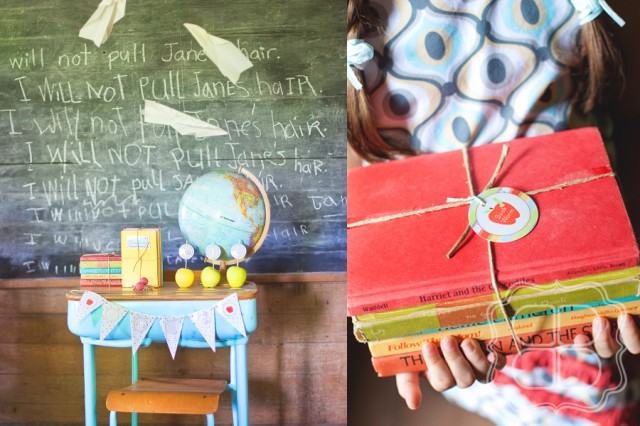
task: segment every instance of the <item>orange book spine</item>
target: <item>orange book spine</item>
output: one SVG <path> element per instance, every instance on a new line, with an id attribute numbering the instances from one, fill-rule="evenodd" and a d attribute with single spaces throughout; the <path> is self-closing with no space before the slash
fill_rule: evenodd
<path id="1" fill-rule="evenodd" d="M 585 324 L 573 325 L 554 330 L 545 330 L 518 336 L 521 342 L 522 350 L 526 351 L 542 349 L 546 349 L 566 344 L 572 344 L 576 335 L 581 334 L 591 335 L 592 323 L 583 323 Z M 383 377 L 390 376 L 405 372 L 417 372 L 426 371 L 426 366 L 421 351 L 413 351 L 413 352 L 384 356 L 372 357 L 372 364 L 379 377 Z M 517 349 L 511 336 L 504 336 L 481 342 L 482 349 L 486 352 L 494 351 L 505 354 L 513 354 L 517 353 Z"/>
<path id="2" fill-rule="evenodd" d="M 525 336 L 547 332 L 569 326 L 575 326 L 591 321 L 597 316 L 616 318 L 623 313 L 638 314 L 640 310 L 640 297 L 629 301 L 610 303 L 598 306 L 581 307 L 580 305 L 564 307 L 562 311 L 551 313 L 542 313 L 528 314 L 523 318 L 515 320 L 511 322 L 516 334 L 520 336 Z M 460 339 L 468 337 L 482 341 L 486 341 L 512 335 L 506 322 L 500 322 L 441 330 L 434 332 L 368 342 L 369 350 L 373 356 L 379 356 L 392 355 L 413 352 L 420 349 L 427 342 L 438 342 L 446 336 L 452 335 Z"/>

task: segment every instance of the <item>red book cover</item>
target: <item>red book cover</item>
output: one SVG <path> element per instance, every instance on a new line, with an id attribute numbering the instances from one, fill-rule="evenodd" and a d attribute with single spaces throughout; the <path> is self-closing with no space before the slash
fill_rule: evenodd
<path id="1" fill-rule="evenodd" d="M 347 250 L 348 314 L 352 316 L 492 293 L 488 241 L 471 231 L 453 257 L 449 259 L 445 256 L 469 223 L 469 203 L 452 207 L 449 199 L 470 197 L 465 164 L 461 150 L 446 153 L 425 155 L 377 164 L 352 170 L 348 172 L 348 227 Z M 514 241 L 491 243 L 497 281 L 502 289 L 515 283 L 533 285 L 633 267 L 639 264 L 636 240 L 599 133 L 594 127 L 508 141 L 509 151 L 493 186 L 513 188 L 530 195 L 538 210 L 537 224 L 528 235 Z M 469 149 L 469 165 L 475 193 L 480 193 L 489 181 L 499 161 L 503 144 L 495 143 Z"/>
<path id="2" fill-rule="evenodd" d="M 120 254 L 108 253 L 99 253 L 95 254 L 85 254 L 81 255 L 80 260 L 81 262 L 86 261 L 121 261 L 122 259 Z"/>
<path id="3" fill-rule="evenodd" d="M 80 278 L 80 286 L 84 287 L 103 286 L 122 286 L 122 279 L 86 279 Z"/>

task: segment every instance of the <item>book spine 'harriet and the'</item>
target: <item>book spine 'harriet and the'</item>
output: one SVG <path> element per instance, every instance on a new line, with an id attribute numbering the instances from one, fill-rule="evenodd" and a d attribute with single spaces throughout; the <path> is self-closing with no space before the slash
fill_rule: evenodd
<path id="1" fill-rule="evenodd" d="M 491 295 L 494 291 L 490 282 L 490 276 L 488 271 L 486 282 L 475 285 L 441 291 L 432 292 L 424 291 L 407 292 L 403 294 L 389 293 L 383 303 L 367 304 L 360 304 L 350 303 L 348 307 L 349 316 L 356 316 L 399 309 L 431 303 L 443 303 L 449 301 L 462 300 L 474 296 Z M 560 280 L 574 279 L 580 276 L 586 276 L 611 271 L 632 268 L 638 265 L 637 253 L 630 253 L 627 257 L 605 262 L 597 262 L 588 266 L 584 266 L 577 270 L 557 269 L 541 272 L 526 278 L 518 279 L 518 285 L 538 285 L 544 283 L 549 283 Z"/>
<path id="2" fill-rule="evenodd" d="M 368 320 L 353 319 L 354 327 L 354 333 L 359 341 L 364 342 L 372 340 L 379 340 L 421 333 L 428 330 L 460 326 L 503 319 L 503 314 L 494 300 L 490 300 L 480 303 L 470 303 L 466 306 L 460 305 L 449 308 L 443 308 L 428 306 L 423 310 L 416 310 L 395 316 L 388 314 L 379 318 L 372 318 Z M 548 286 L 547 291 L 530 292 L 507 299 L 508 307 L 516 315 L 528 314 L 565 306 L 584 304 L 600 300 L 610 300 L 637 295 L 639 282 L 637 275 L 626 278 L 606 282 L 586 281 L 580 285 L 565 285 L 558 283 L 553 286 Z M 630 268 L 630 272 L 637 273 L 637 268 Z"/>

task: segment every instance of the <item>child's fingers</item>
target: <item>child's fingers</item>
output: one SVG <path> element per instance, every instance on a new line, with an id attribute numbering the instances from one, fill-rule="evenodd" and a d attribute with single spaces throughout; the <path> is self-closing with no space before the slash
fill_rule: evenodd
<path id="1" fill-rule="evenodd" d="M 618 344 L 611 335 L 611 328 L 608 319 L 603 317 L 596 317 L 593 321 L 594 348 L 599 355 L 604 358 L 609 358 L 615 355 L 619 348 Z"/>
<path id="2" fill-rule="evenodd" d="M 578 334 L 574 339 L 574 343 L 572 347 L 575 350 L 584 354 L 589 354 L 593 352 L 593 340 L 588 337 L 587 335 L 583 334 Z"/>
<path id="3" fill-rule="evenodd" d="M 428 342 L 423 345 L 422 350 L 427 369 L 426 374 L 427 379 L 433 388 L 437 391 L 441 392 L 451 388 L 456 384 L 455 380 L 447 364 L 440 354 L 437 346 L 433 342 Z"/>
<path id="4" fill-rule="evenodd" d="M 486 356 L 483 352 L 478 341 L 474 339 L 464 339 L 460 346 L 466 358 L 475 372 L 475 377 L 482 382 L 487 382 L 491 381 L 491 377 L 488 376 L 492 373 L 491 364 Z"/>
<path id="5" fill-rule="evenodd" d="M 493 351 L 486 356 L 488 360 L 491 364 L 495 364 L 495 368 L 496 370 L 500 370 L 505 367 L 506 363 L 506 358 L 504 354 Z"/>
<path id="6" fill-rule="evenodd" d="M 629 351 L 633 354 L 640 354 L 640 334 L 636 325 L 630 314 L 625 314 L 618 317 L 618 328 L 620 332 L 622 341 Z"/>
<path id="7" fill-rule="evenodd" d="M 446 336 L 441 342 L 441 346 L 442 352 L 449 368 L 450 373 L 453 377 L 457 386 L 462 388 L 466 388 L 470 386 L 475 382 L 476 378 L 474 370 L 463 354 L 457 341 L 453 336 Z"/>
<path id="8" fill-rule="evenodd" d="M 412 373 L 401 373 L 396 375 L 396 383 L 399 394 L 405 401 L 409 409 L 414 410 L 420 407 L 422 397 L 419 382 L 419 378 L 418 374 Z"/>

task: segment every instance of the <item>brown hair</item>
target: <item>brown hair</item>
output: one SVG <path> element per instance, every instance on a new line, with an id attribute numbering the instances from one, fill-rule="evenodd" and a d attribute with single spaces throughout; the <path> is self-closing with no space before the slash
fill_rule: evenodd
<path id="1" fill-rule="evenodd" d="M 586 114 L 619 98 L 624 85 L 624 77 L 621 54 L 614 44 L 612 36 L 597 19 L 583 26 L 580 31 L 579 40 L 579 63 L 571 70 L 577 85 L 572 102 L 579 112 Z M 347 82 L 347 140 L 356 153 L 368 161 L 378 161 L 391 158 L 397 155 L 411 155 L 417 153 L 409 144 L 388 140 L 382 137 L 378 131 L 368 95 L 365 88 L 357 90 Z M 348 0 L 347 17 L 347 39 L 362 38 L 368 31 L 381 31 L 380 24 L 375 19 L 367 0 Z M 358 69 L 353 69 L 362 81 L 364 76 Z"/>
<path id="2" fill-rule="evenodd" d="M 575 91 L 573 102 L 579 111 L 586 114 L 599 107 L 603 107 L 619 98 L 622 94 L 625 82 L 625 78 L 623 70 L 623 62 L 621 53 L 614 44 L 613 37 L 600 21 L 596 19 L 583 26 L 580 33 L 579 46 L 580 62 L 574 70 L 574 75 L 578 85 Z"/>
<path id="3" fill-rule="evenodd" d="M 376 161 L 390 158 L 396 155 L 410 155 L 415 153 L 412 147 L 407 144 L 395 143 L 384 139 L 380 134 L 377 129 L 368 94 L 364 87 L 360 90 L 356 90 L 351 83 L 347 83 L 347 139 L 352 148 L 364 159 L 368 161 Z M 375 20 L 366 0 L 348 0 L 347 18 L 348 16 L 347 39 L 362 38 L 368 31 L 380 31 L 379 24 Z M 361 74 L 358 70 L 354 69 L 357 74 Z"/>

